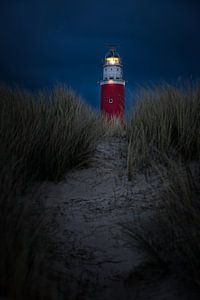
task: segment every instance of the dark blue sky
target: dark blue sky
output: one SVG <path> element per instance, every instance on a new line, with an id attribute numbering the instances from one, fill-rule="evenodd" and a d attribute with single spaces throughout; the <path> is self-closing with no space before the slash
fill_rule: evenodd
<path id="1" fill-rule="evenodd" d="M 62 0 L 29 0 L 1 0 L 0 5 L 0 82 L 15 83 L 26 88 L 35 90 L 43 88 L 51 87 L 57 83 L 64 83 L 72 87 L 91 104 L 98 107 L 99 103 L 99 89 L 97 81 L 101 79 L 102 73 L 101 61 L 106 51 L 105 44 L 114 42 L 120 45 L 119 52 L 122 57 L 124 65 L 124 74 L 127 81 L 127 99 L 138 84 L 144 84 L 163 80 L 167 81 L 191 77 L 200 78 L 200 1 L 190 0 L 139 0 L 109 1 L 103 0 L 99 1 L 93 0 L 72 1 Z"/>

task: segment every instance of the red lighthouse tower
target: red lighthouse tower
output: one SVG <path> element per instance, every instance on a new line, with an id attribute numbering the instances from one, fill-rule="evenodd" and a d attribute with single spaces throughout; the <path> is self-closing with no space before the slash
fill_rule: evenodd
<path id="1" fill-rule="evenodd" d="M 115 117 L 119 118 L 123 121 L 124 116 L 125 102 L 125 82 L 123 79 L 123 70 L 122 66 L 121 59 L 115 48 L 110 48 L 109 52 L 105 56 L 103 63 L 103 79 L 100 83 L 101 93 L 101 110 L 104 114 L 110 118 Z"/>

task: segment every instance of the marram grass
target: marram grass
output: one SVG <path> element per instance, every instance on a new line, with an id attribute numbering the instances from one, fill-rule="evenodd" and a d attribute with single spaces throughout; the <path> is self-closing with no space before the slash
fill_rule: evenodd
<path id="1" fill-rule="evenodd" d="M 45 254 L 50 243 L 48 233 L 44 230 L 45 214 L 40 198 L 34 192 L 22 197 L 32 183 L 50 180 L 57 181 L 62 179 L 68 170 L 81 167 L 87 165 L 94 150 L 99 137 L 102 133 L 102 128 L 100 117 L 85 104 L 81 100 L 74 92 L 61 86 L 56 88 L 52 91 L 33 94 L 26 91 L 0 86 L 0 93 L 0 211 L 0 296 L 4 295 L 16 299 L 64 299 L 58 298 L 59 288 L 59 282 L 51 283 L 51 290 L 48 282 L 49 266 L 45 266 Z M 37 217 L 33 223 L 34 212 Z M 37 208 L 36 212 L 32 211 Z"/>
<path id="2" fill-rule="evenodd" d="M 32 179 L 39 180 L 59 180 L 65 175 L 66 171 L 74 167 L 78 167 L 87 163 L 90 156 L 94 150 L 99 137 L 100 129 L 97 115 L 87 106 L 81 102 L 80 98 L 72 91 L 62 87 L 55 88 L 52 92 L 40 93 L 33 95 L 27 92 L 19 90 L 14 90 L 2 87 L 0 89 L 0 138 L 1 142 L 0 147 L 0 169 L 5 166 L 9 169 L 16 169 L 16 172 L 23 172 L 26 176 L 27 181 Z M 21 174 L 16 174 L 17 178 Z"/>
<path id="3" fill-rule="evenodd" d="M 128 137 L 129 141 L 128 152 L 128 173 L 129 179 L 132 179 L 133 175 L 140 170 L 144 171 L 149 168 L 154 174 L 157 173 L 157 179 L 161 182 L 159 190 L 156 195 L 160 196 L 159 206 L 156 202 L 154 209 L 150 218 L 144 219 L 130 227 L 126 227 L 125 230 L 129 237 L 140 250 L 147 254 L 148 259 L 154 262 L 159 268 L 171 273 L 175 273 L 185 279 L 200 286 L 200 179 L 199 167 L 200 163 L 200 83 L 188 86 L 181 90 L 168 85 L 159 86 L 152 89 L 143 89 L 139 95 L 137 103 L 129 119 L 128 126 Z"/>
<path id="4" fill-rule="evenodd" d="M 179 90 L 177 88 L 167 85 L 158 86 L 153 89 L 142 89 L 138 95 L 136 104 L 132 112 L 129 117 L 128 124 L 128 136 L 129 140 L 128 159 L 128 168 L 129 178 L 138 170 L 151 165 L 151 161 L 160 160 L 165 155 L 175 158 L 180 158 L 186 161 L 195 160 L 199 160 L 200 156 L 200 85 L 198 84 Z"/>

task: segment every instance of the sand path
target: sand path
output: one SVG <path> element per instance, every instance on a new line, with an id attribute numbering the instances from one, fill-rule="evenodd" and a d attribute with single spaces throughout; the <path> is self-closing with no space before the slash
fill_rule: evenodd
<path id="1" fill-rule="evenodd" d="M 139 215 L 148 215 L 152 211 L 159 187 L 159 183 L 152 178 L 148 183 L 143 175 L 139 175 L 133 184 L 127 181 L 126 159 L 127 143 L 125 139 L 120 138 L 109 138 L 100 142 L 93 158 L 88 168 L 71 172 L 66 176 L 65 180 L 57 184 L 49 184 L 44 187 L 43 193 L 45 209 L 55 215 L 56 225 L 56 235 L 55 241 L 57 252 L 56 259 L 53 267 L 59 271 L 63 270 L 68 279 L 66 299 L 137 299 L 184 299 L 183 295 L 179 296 L 179 292 L 172 288 L 174 281 L 170 279 L 156 285 L 151 283 L 146 284 L 146 288 L 136 288 L 134 282 L 127 284 L 127 277 L 144 258 L 129 244 L 129 239 L 122 230 L 122 224 L 133 224 Z"/>

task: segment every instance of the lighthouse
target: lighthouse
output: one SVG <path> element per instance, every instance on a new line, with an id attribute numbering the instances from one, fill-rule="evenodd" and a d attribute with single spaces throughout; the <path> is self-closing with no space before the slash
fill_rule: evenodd
<path id="1" fill-rule="evenodd" d="M 122 122 L 124 118 L 125 100 L 125 82 L 123 79 L 123 68 L 121 59 L 119 55 L 113 46 L 105 56 L 103 60 L 103 80 L 100 81 L 100 106 L 101 112 L 109 118 L 113 118 L 114 117 L 119 118 Z"/>

